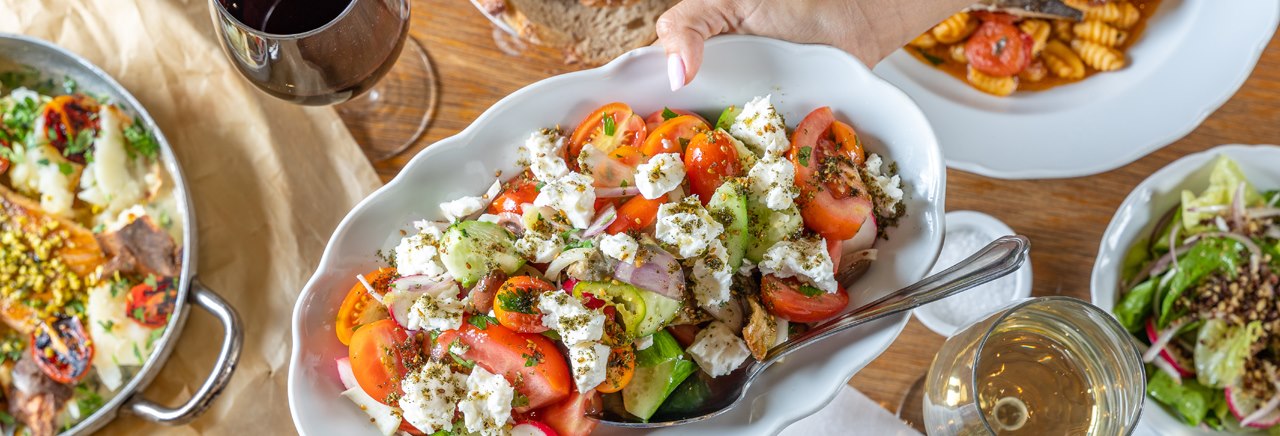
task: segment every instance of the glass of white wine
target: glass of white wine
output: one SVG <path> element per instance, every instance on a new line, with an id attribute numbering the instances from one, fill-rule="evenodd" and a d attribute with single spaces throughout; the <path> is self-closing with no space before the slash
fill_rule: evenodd
<path id="1" fill-rule="evenodd" d="M 1146 379 L 1140 353 L 1123 327 L 1102 309 L 1077 299 L 1064 297 L 1043 297 L 1018 301 L 950 337 L 935 358 L 925 379 L 923 406 L 924 423 L 929 435 L 1129 435 L 1137 424 L 1144 399 Z"/>

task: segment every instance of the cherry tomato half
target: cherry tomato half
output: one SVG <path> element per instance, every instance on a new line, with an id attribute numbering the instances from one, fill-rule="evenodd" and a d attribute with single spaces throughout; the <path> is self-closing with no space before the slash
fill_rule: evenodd
<path id="1" fill-rule="evenodd" d="M 829 107 L 822 107 L 809 114 L 796 128 L 789 157 L 796 169 L 795 182 L 801 193 L 797 199 L 805 225 L 829 240 L 841 241 L 853 237 L 872 213 L 873 203 L 861 179 L 855 153 L 861 150 L 854 135 L 853 146 L 847 137 L 841 139 L 839 135 L 833 135 L 833 131 L 849 133 L 853 128 L 835 127 L 834 116 Z M 843 141 L 843 145 L 837 145 L 838 140 Z"/>
<path id="2" fill-rule="evenodd" d="M 646 199 L 642 196 L 636 194 L 616 209 L 617 217 L 604 231 L 609 234 L 623 233 L 628 231 L 644 229 L 652 225 L 655 220 L 660 206 L 668 201 L 668 196 L 660 196 L 652 200 Z"/>
<path id="3" fill-rule="evenodd" d="M 647 158 L 664 153 L 674 153 L 683 154 L 685 146 L 691 142 L 695 135 L 709 130 L 709 125 L 699 117 L 691 115 L 682 115 L 661 123 L 651 131 L 640 150 L 643 155 Z"/>
<path id="4" fill-rule="evenodd" d="M 500 287 L 495 296 L 492 309 L 496 318 L 504 326 L 520 333 L 539 333 L 549 330 L 542 324 L 542 314 L 537 305 L 540 296 L 543 292 L 555 290 L 554 286 L 544 280 L 529 276 L 518 276 L 510 278 Z"/>
<path id="5" fill-rule="evenodd" d="M 665 121 L 680 116 L 690 116 L 695 117 L 704 124 L 710 125 L 705 118 L 695 112 L 679 109 L 663 108 L 665 109 L 652 112 L 645 118 L 646 126 L 651 133 L 661 124 Z M 676 115 L 672 117 L 665 112 L 669 110 Z"/>
<path id="6" fill-rule="evenodd" d="M 384 305 L 376 302 L 363 285 L 357 281 L 348 292 L 338 312 L 335 328 L 336 333 L 340 341 L 345 345 L 350 345 L 352 334 L 360 326 L 377 320 L 386 319 L 389 315 Z M 397 276 L 395 268 L 381 268 L 364 275 L 365 280 L 369 282 L 374 291 L 384 295 L 389 290 L 390 282 Z"/>
<path id="7" fill-rule="evenodd" d="M 518 215 L 523 213 L 523 204 L 532 204 L 538 195 L 537 184 L 528 170 L 504 184 L 504 190 L 489 204 L 488 213 L 495 214 L 506 212 L 514 213 Z"/>
<path id="8" fill-rule="evenodd" d="M 30 338 L 32 356 L 40 369 L 50 378 L 59 383 L 66 384 L 75 384 L 86 376 L 94 355 L 94 349 L 91 338 L 77 317 L 71 316 L 60 315 L 51 322 L 41 322 L 32 333 Z"/>
<path id="9" fill-rule="evenodd" d="M 793 277 L 782 279 L 770 274 L 762 276 L 761 285 L 761 299 L 767 310 L 774 315 L 793 322 L 810 323 L 826 320 L 842 312 L 848 304 L 848 294 L 843 288 L 832 294 L 803 284 Z"/>
<path id="10" fill-rule="evenodd" d="M 158 280 L 151 279 L 132 288 L 126 298 L 126 313 L 130 319 L 144 326 L 151 328 L 163 327 L 167 322 L 173 310 L 177 295 L 173 278 L 165 278 Z"/>
<path id="11" fill-rule="evenodd" d="M 623 103 L 610 103 L 589 114 L 577 127 L 571 137 L 566 153 L 566 161 L 572 170 L 578 170 L 577 158 L 586 144 L 590 144 L 599 151 L 609 152 L 621 146 L 637 147 L 644 142 L 647 132 L 644 120 L 634 114 L 631 108 Z"/>
<path id="12" fill-rule="evenodd" d="M 459 358 L 469 360 L 495 374 L 501 374 L 515 386 L 516 391 L 530 399 L 527 405 L 515 408 L 518 412 L 524 412 L 556 403 L 568 397 L 573 383 L 566 361 L 552 341 L 541 335 L 519 333 L 497 324 L 487 324 L 483 330 L 468 322 L 458 330 L 448 330 L 440 334 L 431 350 L 432 356 L 437 359 L 448 359 L 449 349 L 455 340 L 468 349 Z"/>
<path id="13" fill-rule="evenodd" d="M 994 76 L 1005 77 L 1016 75 L 1028 66 L 1033 58 L 1032 49 L 1034 42 L 1031 37 L 1012 24 L 1001 20 L 990 20 L 983 23 L 969 38 L 964 47 L 966 57 L 973 68 L 983 73 Z"/>
<path id="14" fill-rule="evenodd" d="M 601 385 L 597 386 L 596 390 L 602 393 L 611 393 L 618 392 L 630 383 L 634 375 L 636 363 L 636 357 L 632 345 L 628 344 L 621 347 L 612 348 L 607 364 L 606 379 Z"/>
<path id="15" fill-rule="evenodd" d="M 405 363 L 421 357 L 421 345 L 393 320 L 385 319 L 364 326 L 356 330 L 352 336 L 349 351 L 349 357 L 353 372 L 360 387 L 373 398 L 388 405 L 396 405 L 388 401 L 393 393 L 399 393 L 401 381 L 407 371 Z"/>
<path id="16" fill-rule="evenodd" d="M 738 154 L 730 136 L 722 130 L 715 130 L 696 135 L 691 141 L 685 151 L 684 162 L 687 176 L 692 194 L 698 195 L 703 204 L 707 203 L 716 189 L 728 179 L 739 175 L 742 171 L 738 159 Z"/>
<path id="17" fill-rule="evenodd" d="M 591 434 L 599 421 L 588 417 L 598 411 L 602 410 L 602 399 L 600 394 L 594 390 L 585 394 L 575 391 L 568 398 L 543 410 L 539 414 L 544 422 L 555 430 L 561 436 L 586 436 Z"/>

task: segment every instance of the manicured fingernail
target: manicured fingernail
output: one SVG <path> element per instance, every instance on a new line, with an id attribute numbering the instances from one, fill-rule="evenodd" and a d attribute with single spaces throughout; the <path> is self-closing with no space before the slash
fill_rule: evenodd
<path id="1" fill-rule="evenodd" d="M 679 54 L 673 53 L 668 55 L 668 73 L 671 89 L 672 91 L 676 91 L 682 88 L 685 84 L 685 66 L 683 61 Z"/>

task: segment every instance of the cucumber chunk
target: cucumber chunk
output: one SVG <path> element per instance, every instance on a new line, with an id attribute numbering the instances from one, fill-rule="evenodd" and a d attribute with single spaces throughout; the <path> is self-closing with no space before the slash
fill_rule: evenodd
<path id="1" fill-rule="evenodd" d="M 741 179 L 729 179 L 716 190 L 707 204 L 707 208 L 711 215 L 725 227 L 724 233 L 726 240 L 725 244 L 727 251 L 730 265 L 735 270 L 741 267 L 746 252 L 748 229 L 747 190 Z"/>
<path id="2" fill-rule="evenodd" d="M 752 197 L 748 203 L 749 220 L 749 236 L 747 244 L 746 258 L 756 263 L 760 262 L 768 249 L 778 242 L 784 240 L 800 231 L 803 226 L 803 220 L 797 207 L 794 203 L 787 209 L 780 211 L 771 210 L 762 202 Z"/>
<path id="3" fill-rule="evenodd" d="M 741 109 L 735 106 L 729 106 L 722 112 L 717 121 L 715 127 L 727 131 L 734 122 L 739 114 L 741 113 Z"/>
<path id="4" fill-rule="evenodd" d="M 500 269 L 507 274 L 512 274 L 524 265 L 524 259 L 515 253 L 514 246 L 515 237 L 510 232 L 494 223 L 475 221 L 463 221 L 450 226 L 443 235 L 440 255 L 441 261 L 451 276 L 465 287 L 472 286 L 482 277 L 493 269 Z"/>
<path id="5" fill-rule="evenodd" d="M 625 410 L 646 422 L 653 415 L 673 391 L 687 378 L 698 370 L 697 364 L 688 359 L 679 345 L 671 335 L 663 329 L 653 334 L 654 344 L 650 347 L 636 352 L 637 364 L 632 380 L 622 391 Z"/>
<path id="6" fill-rule="evenodd" d="M 636 338 L 647 336 L 661 329 L 674 318 L 681 306 L 682 302 L 622 282 L 611 281 L 609 282 L 580 282 L 574 286 L 574 295 L 580 298 L 584 292 L 612 303 L 622 317 L 624 326 L 629 336 Z"/>

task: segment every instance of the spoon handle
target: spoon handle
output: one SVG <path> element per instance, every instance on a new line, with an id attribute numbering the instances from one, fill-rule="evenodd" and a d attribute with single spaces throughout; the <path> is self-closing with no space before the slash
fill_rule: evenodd
<path id="1" fill-rule="evenodd" d="M 1025 236 L 1012 235 L 998 238 L 970 257 L 943 271 L 904 288 L 900 289 L 837 318 L 822 323 L 805 333 L 770 349 L 763 360 L 756 362 L 752 372 L 759 371 L 792 352 L 859 325 L 891 315 L 910 310 L 925 304 L 953 295 L 1004 276 L 1017 270 L 1026 260 L 1030 242 Z"/>

